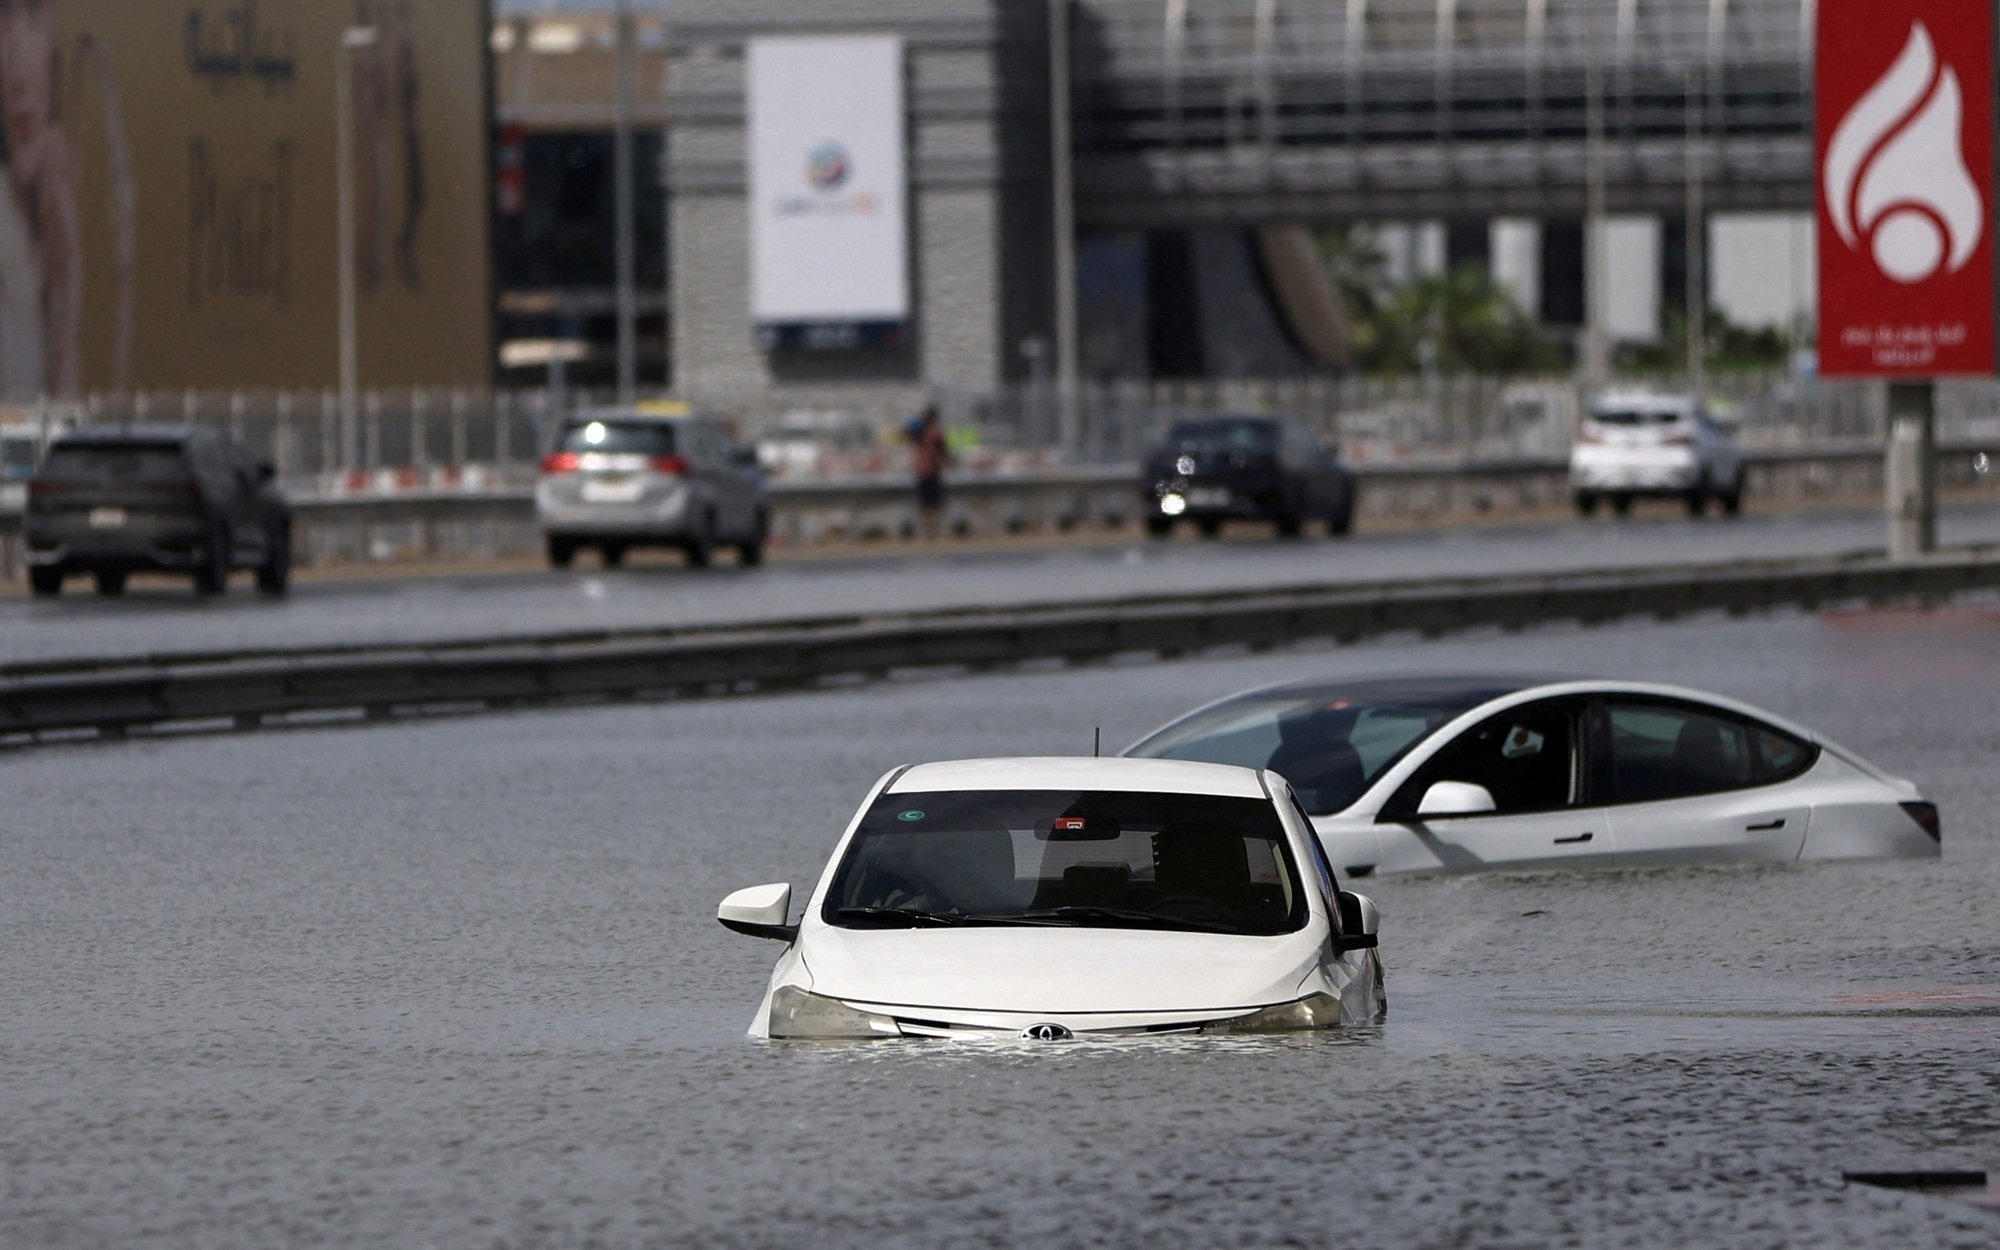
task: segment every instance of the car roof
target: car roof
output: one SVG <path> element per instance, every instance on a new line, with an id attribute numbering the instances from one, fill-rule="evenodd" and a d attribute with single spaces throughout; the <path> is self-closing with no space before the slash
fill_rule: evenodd
<path id="1" fill-rule="evenodd" d="M 943 761 L 914 765 L 897 777 L 883 793 L 900 793 L 969 790 L 1116 790 L 1260 798 L 1268 797 L 1257 770 L 1244 767 L 1184 761 L 1106 757 L 1017 757 Z"/>

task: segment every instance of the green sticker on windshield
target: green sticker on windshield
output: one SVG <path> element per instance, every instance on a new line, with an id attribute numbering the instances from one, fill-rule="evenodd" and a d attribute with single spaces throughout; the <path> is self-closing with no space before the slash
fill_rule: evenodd
<path id="1" fill-rule="evenodd" d="M 923 819 L 926 814 L 921 810 L 912 809 L 901 812 L 898 816 L 899 821 L 911 822 Z"/>

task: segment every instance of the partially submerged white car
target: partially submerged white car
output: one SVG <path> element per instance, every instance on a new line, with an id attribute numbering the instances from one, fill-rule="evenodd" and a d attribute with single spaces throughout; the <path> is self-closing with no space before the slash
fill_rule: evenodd
<path id="1" fill-rule="evenodd" d="M 875 783 L 795 922 L 788 883 L 740 890 L 721 902 L 717 919 L 734 931 L 787 942 L 749 1032 L 758 1038 L 1001 1037 L 1056 1040 L 1079 1036 L 1290 1031 L 1374 1021 L 1386 1004 L 1372 901 L 1339 889 L 1306 815 L 1282 777 L 1255 769 L 1173 761 L 1081 758 L 1014 758 L 933 763 L 896 768 Z"/>
<path id="2" fill-rule="evenodd" d="M 1126 756 L 1238 764 L 1284 775 L 1302 800 L 1330 860 L 1350 877 L 1420 873 L 1940 855 L 1938 810 L 1910 781 L 1889 775 L 1846 748 L 1749 704 L 1681 687 L 1648 683 L 1482 675 L 1363 678 L 1277 685 L 1226 698 L 1186 714 L 1126 749 Z"/>

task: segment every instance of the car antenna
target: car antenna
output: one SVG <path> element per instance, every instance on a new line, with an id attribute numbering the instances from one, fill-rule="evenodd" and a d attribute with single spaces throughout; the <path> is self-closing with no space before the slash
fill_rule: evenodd
<path id="1" fill-rule="evenodd" d="M 1094 727 L 1093 746 L 1093 758 L 1101 757 L 1101 726 Z"/>

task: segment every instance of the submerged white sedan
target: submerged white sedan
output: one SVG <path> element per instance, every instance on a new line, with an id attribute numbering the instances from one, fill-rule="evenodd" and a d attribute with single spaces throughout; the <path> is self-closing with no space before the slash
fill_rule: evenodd
<path id="1" fill-rule="evenodd" d="M 1267 769 L 1287 777 L 1308 811 L 1328 857 L 1349 876 L 1756 861 L 1939 856 L 1942 837 L 1937 809 L 1910 781 L 1890 775 L 1846 748 L 1749 704 L 1681 687 L 1648 683 L 1484 675 L 1390 677 L 1293 683 L 1250 691 L 1194 710 L 1127 748 L 1128 757 L 1207 761 Z"/>
<path id="2" fill-rule="evenodd" d="M 897 767 L 878 781 L 853 819 L 797 920 L 791 920 L 791 885 L 756 886 L 730 895 L 718 908 L 718 921 L 735 931 L 786 942 L 749 1032 L 760 1039 L 1005 1036 L 1050 1041 L 1092 1034 L 1221 1033 L 1303 1030 L 1373 1021 L 1385 1003 L 1373 902 L 1339 889 L 1306 814 L 1281 776 L 1251 768 L 1158 760 L 1014 757 Z"/>

